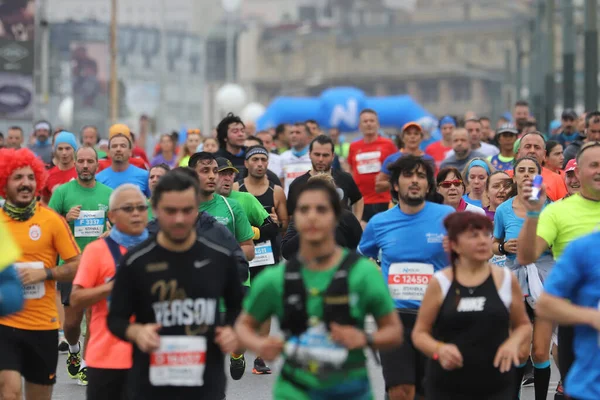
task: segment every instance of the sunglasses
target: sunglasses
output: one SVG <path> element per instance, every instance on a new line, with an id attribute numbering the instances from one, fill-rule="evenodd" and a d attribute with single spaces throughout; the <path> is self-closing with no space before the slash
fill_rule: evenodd
<path id="1" fill-rule="evenodd" d="M 144 204 L 145 205 L 129 206 L 125 206 L 115 209 L 117 210 L 121 210 L 129 214 L 136 210 L 141 213 L 147 211 L 149 207 L 148 205 Z"/>
<path id="2" fill-rule="evenodd" d="M 440 186 L 444 188 L 449 188 L 452 186 L 459 187 L 463 185 L 463 184 L 462 180 L 460 180 L 456 179 L 458 180 L 446 181 L 440 182 L 438 186 Z"/>

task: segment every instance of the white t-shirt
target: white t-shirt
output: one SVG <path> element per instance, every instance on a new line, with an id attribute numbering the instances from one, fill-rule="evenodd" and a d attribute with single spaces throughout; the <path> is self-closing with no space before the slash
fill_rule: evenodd
<path id="1" fill-rule="evenodd" d="M 283 173 L 281 161 L 281 155 L 273 153 L 269 153 L 268 168 L 269 170 L 275 174 L 278 178 L 282 178 L 283 177 Z"/>
<path id="2" fill-rule="evenodd" d="M 312 168 L 312 164 L 308 152 L 304 155 L 300 157 L 296 157 L 290 149 L 281 154 L 280 159 L 284 182 L 284 190 L 287 197 L 289 189 L 292 182 L 298 177 L 305 174 L 307 172 Z"/>
<path id="3" fill-rule="evenodd" d="M 487 159 L 487 157 L 492 157 L 500 153 L 499 149 L 495 146 L 485 142 L 481 142 L 481 146 L 477 149 L 473 150 L 485 155 Z M 454 155 L 455 154 L 454 150 L 449 150 L 446 154 L 445 158 L 447 159 L 449 157 Z"/>
<path id="4" fill-rule="evenodd" d="M 484 210 L 481 208 L 474 205 L 470 204 L 467 203 L 467 205 L 465 209 L 465 211 L 468 211 L 484 215 L 485 217 L 486 215 L 485 210 Z"/>

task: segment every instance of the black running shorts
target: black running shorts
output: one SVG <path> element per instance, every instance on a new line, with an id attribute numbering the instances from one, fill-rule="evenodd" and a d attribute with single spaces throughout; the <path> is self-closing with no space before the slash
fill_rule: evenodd
<path id="1" fill-rule="evenodd" d="M 394 349 L 380 352 L 381 361 L 386 392 L 393 387 L 403 385 L 414 385 L 416 388 L 416 393 L 420 395 L 424 395 L 424 382 L 426 361 L 426 357 L 418 350 L 414 347 L 411 336 L 416 321 L 417 315 L 398 311 L 399 316 L 403 325 L 404 338 L 402 345 Z"/>
<path id="2" fill-rule="evenodd" d="M 70 282 L 58 282 L 57 287 L 60 292 L 61 296 L 61 303 L 65 306 L 70 306 L 70 297 L 72 289 L 72 283 Z"/>
<path id="3" fill-rule="evenodd" d="M 132 398 L 128 384 L 128 376 L 130 370 L 118 369 L 101 369 L 88 367 L 88 385 L 86 389 L 87 400 L 103 400 L 107 399 L 114 400 L 127 400 Z"/>
<path id="4" fill-rule="evenodd" d="M 0 370 L 11 370 L 20 372 L 26 382 L 42 385 L 53 385 L 56 381 L 56 371 L 58 359 L 57 342 L 58 344 L 58 330 L 43 330 L 39 331 L 18 329 L 2 325 L 0 325 Z"/>

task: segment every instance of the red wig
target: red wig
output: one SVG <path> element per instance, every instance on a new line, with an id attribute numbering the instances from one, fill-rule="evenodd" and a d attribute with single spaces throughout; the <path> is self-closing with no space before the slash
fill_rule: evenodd
<path id="1" fill-rule="evenodd" d="M 43 163 L 31 150 L 24 148 L 19 149 L 0 149 L 0 196 L 5 197 L 7 184 L 9 178 L 15 170 L 30 166 L 35 176 L 36 184 L 36 194 L 39 194 L 45 185 L 48 175 Z"/>

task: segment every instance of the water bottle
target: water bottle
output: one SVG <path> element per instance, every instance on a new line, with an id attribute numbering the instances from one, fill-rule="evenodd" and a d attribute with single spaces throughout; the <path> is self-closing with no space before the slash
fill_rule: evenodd
<path id="1" fill-rule="evenodd" d="M 539 202 L 540 198 L 540 194 L 543 182 L 543 178 L 541 175 L 537 175 L 533 178 L 532 185 L 532 191 L 531 196 L 528 200 L 533 203 Z"/>

